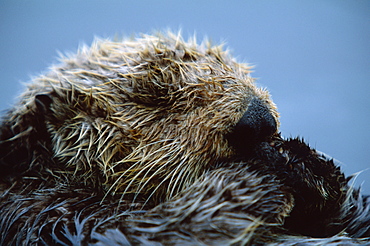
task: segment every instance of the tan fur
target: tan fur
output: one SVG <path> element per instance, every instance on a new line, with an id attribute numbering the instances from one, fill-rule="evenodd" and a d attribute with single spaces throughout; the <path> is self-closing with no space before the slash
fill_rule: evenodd
<path id="1" fill-rule="evenodd" d="M 62 58 L 62 63 L 51 68 L 48 73 L 35 79 L 29 86 L 15 115 L 17 118 L 34 107 L 34 96 L 41 94 L 47 94 L 51 96 L 50 114 L 46 114 L 47 128 L 52 137 L 53 154 L 64 166 L 57 170 L 50 170 L 57 181 L 62 178 L 68 182 L 82 182 L 87 186 L 100 186 L 108 194 L 139 194 L 148 199 L 152 196 L 161 200 L 172 197 L 192 182 L 211 166 L 231 157 L 234 150 L 229 146 L 225 136 L 239 120 L 253 98 L 259 98 L 267 105 L 276 119 L 278 115 L 267 91 L 256 87 L 248 66 L 237 62 L 220 46 L 212 46 L 208 41 L 199 46 L 194 39 L 186 41 L 172 33 L 151 36 L 145 35 L 135 39 L 127 39 L 117 42 L 106 40 L 97 40 L 91 48 L 83 47 L 77 54 Z"/>
<path id="2" fill-rule="evenodd" d="M 273 243 L 280 245 L 353 243 L 368 245 L 370 238 L 370 198 L 361 195 L 359 190 L 348 188 L 348 180 L 331 159 L 312 148 L 299 138 L 283 139 L 278 132 L 278 113 L 266 90 L 258 88 L 250 76 L 250 67 L 235 60 L 220 46 L 213 46 L 208 42 L 198 45 L 194 39 L 185 42 L 179 35 L 158 33 L 119 41 L 98 40 L 90 47 L 82 47 L 77 54 L 62 58 L 60 63 L 32 81 L 18 103 L 4 116 L 0 128 L 0 245 L 153 245 L 248 245 Z"/>

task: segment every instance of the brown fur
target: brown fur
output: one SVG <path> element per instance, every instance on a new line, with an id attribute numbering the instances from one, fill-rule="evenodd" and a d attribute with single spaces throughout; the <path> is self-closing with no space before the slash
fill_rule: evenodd
<path id="1" fill-rule="evenodd" d="M 45 117 L 47 134 L 50 136 L 52 156 L 60 165 L 60 170 L 51 170 L 54 181 L 82 182 L 86 185 L 113 194 L 119 192 L 150 195 L 155 195 L 161 200 L 171 197 L 194 180 L 208 168 L 223 159 L 231 157 L 232 151 L 224 137 L 237 122 L 246 109 L 251 98 L 257 97 L 264 101 L 277 118 L 275 107 L 270 100 L 267 92 L 256 87 L 251 77 L 247 66 L 237 63 L 220 47 L 214 47 L 207 44 L 197 48 L 195 41 L 184 42 L 182 38 L 172 35 L 144 36 L 136 40 L 126 40 L 122 42 L 96 41 L 91 48 L 82 48 L 77 55 L 62 59 L 62 65 L 54 66 L 47 74 L 35 79 L 22 96 L 22 100 L 8 121 L 13 122 L 20 128 L 12 143 L 24 134 L 32 135 L 32 131 L 26 118 L 33 111 L 41 111 L 35 105 L 34 98 L 38 95 L 47 95 L 50 99 L 42 113 Z"/>
<path id="2" fill-rule="evenodd" d="M 359 237 L 369 236 L 368 201 L 347 187 L 347 180 L 333 162 L 321 156 L 299 140 L 283 140 L 278 133 L 278 113 L 266 90 L 256 87 L 248 66 L 239 63 L 220 47 L 206 42 L 198 46 L 195 40 L 184 41 L 179 35 L 168 33 L 118 41 L 98 40 L 90 48 L 82 47 L 77 54 L 62 58 L 60 64 L 52 67 L 47 73 L 34 79 L 21 96 L 19 103 L 5 115 L 0 130 L 0 187 L 3 192 L 0 198 L 0 242 L 12 244 L 63 244 L 80 243 L 113 244 L 112 237 L 120 241 L 114 243 L 163 243 L 212 244 L 216 243 L 241 244 L 285 241 L 298 235 L 321 237 L 334 236 L 343 231 L 345 237 L 352 235 Z"/>

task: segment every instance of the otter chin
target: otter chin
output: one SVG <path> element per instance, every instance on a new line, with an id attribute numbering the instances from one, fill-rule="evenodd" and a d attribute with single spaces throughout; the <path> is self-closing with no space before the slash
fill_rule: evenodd
<path id="1" fill-rule="evenodd" d="M 365 244 L 370 242 L 370 202 L 348 183 L 349 178 L 344 175 L 331 159 L 311 148 L 301 138 L 285 139 L 279 133 L 279 114 L 267 90 L 257 87 L 247 64 L 239 63 L 222 45 L 216 46 L 206 41 L 200 44 L 194 39 L 184 40 L 181 35 L 170 33 L 138 36 L 117 41 L 97 40 L 89 47 L 81 47 L 76 54 L 61 57 L 59 63 L 30 82 L 17 103 L 3 115 L 0 127 L 0 245 L 86 245 L 177 244 L 182 245 L 227 244 L 257 244 L 342 243 Z"/>

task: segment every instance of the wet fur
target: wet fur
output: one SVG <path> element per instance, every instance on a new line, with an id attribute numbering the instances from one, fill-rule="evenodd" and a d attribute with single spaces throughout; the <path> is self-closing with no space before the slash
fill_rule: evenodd
<path id="1" fill-rule="evenodd" d="M 235 61 L 219 46 L 212 46 L 206 43 L 198 47 L 194 41 L 186 42 L 173 34 L 168 35 L 144 36 L 135 40 L 125 40 L 121 42 L 98 41 L 90 48 L 81 48 L 77 55 L 62 58 L 62 64 L 52 67 L 50 72 L 35 79 L 22 96 L 18 105 L 5 116 L 2 138 L 3 142 L 4 170 L 9 170 L 8 166 L 26 175 L 27 171 L 35 172 L 51 182 L 81 183 L 107 194 L 142 195 L 144 200 L 152 197 L 160 202 L 169 198 L 195 180 L 202 172 L 223 159 L 231 157 L 232 151 L 224 136 L 231 130 L 248 106 L 249 101 L 255 98 L 263 101 L 277 118 L 276 108 L 270 99 L 267 91 L 257 88 L 249 74 L 248 67 Z M 28 171 L 30 162 L 35 166 Z M 189 137 L 184 137 L 183 132 L 188 132 Z M 24 153 L 21 157 L 18 153 Z"/>
<path id="2" fill-rule="evenodd" d="M 278 133 L 261 137 L 242 135 L 241 144 L 234 141 L 240 138 L 236 126 L 254 100 L 258 100 L 278 124 L 278 113 L 266 90 L 258 89 L 249 75 L 249 67 L 236 62 L 221 46 L 213 46 L 208 43 L 197 45 L 195 40 L 183 41 L 180 36 L 169 33 L 114 42 L 105 40 L 98 41 L 90 48 L 82 47 L 77 54 L 62 58 L 61 64 L 52 67 L 49 72 L 34 79 L 13 109 L 4 115 L 0 131 L 0 187 L 2 191 L 0 199 L 0 244 L 21 245 L 37 244 L 56 245 L 76 245 L 89 243 L 95 245 L 165 244 L 235 245 L 271 243 L 289 245 L 302 243 L 327 244 L 338 242 L 356 244 L 369 244 L 370 228 L 369 198 L 347 185 L 348 180 L 332 160 L 320 154 L 299 139 L 282 139 Z"/>

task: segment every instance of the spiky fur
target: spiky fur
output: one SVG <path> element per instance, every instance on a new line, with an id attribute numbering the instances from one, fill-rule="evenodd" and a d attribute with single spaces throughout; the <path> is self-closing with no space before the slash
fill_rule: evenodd
<path id="1" fill-rule="evenodd" d="M 276 133 L 249 146 L 248 156 L 240 155 L 228 137 L 249 107 L 252 101 L 258 99 L 278 123 L 278 113 L 266 90 L 256 87 L 248 66 L 237 62 L 220 46 L 212 46 L 208 41 L 199 46 L 194 39 L 185 42 L 180 35 L 169 33 L 137 37 L 120 41 L 98 40 L 90 47 L 82 47 L 77 54 L 62 58 L 61 63 L 50 68 L 49 72 L 34 79 L 22 95 L 18 104 L 5 115 L 0 130 L 0 187 L 3 192 L 0 198 L 0 220 L 1 244 L 76 244 L 95 243 L 99 245 L 113 243 L 127 245 L 131 243 L 226 244 L 244 244 L 270 242 L 285 243 L 311 242 L 317 240 L 296 235 L 334 237 L 349 241 L 349 236 L 369 237 L 369 202 L 347 186 L 347 180 L 331 161 L 322 157 L 299 140 L 284 140 Z M 307 223 L 308 229 L 297 227 L 301 220 L 315 217 Z"/>
<path id="2" fill-rule="evenodd" d="M 258 97 L 265 101 L 277 117 L 275 107 L 270 100 L 267 92 L 255 87 L 247 66 L 237 63 L 219 46 L 212 46 L 206 43 L 198 47 L 193 39 L 186 43 L 178 36 L 172 35 L 144 36 L 135 40 L 126 40 L 122 42 L 96 41 L 91 48 L 83 47 L 76 55 L 62 58 L 62 65 L 52 67 L 50 72 L 35 79 L 28 89 L 21 97 L 21 102 L 5 120 L 15 132 L 8 144 L 13 144 L 16 152 L 19 144 L 17 139 L 30 137 L 38 132 L 27 117 L 31 114 L 41 114 L 45 117 L 46 131 L 50 137 L 52 157 L 56 162 L 65 164 L 60 171 L 52 170 L 56 183 L 60 179 L 83 183 L 87 186 L 102 186 L 97 188 L 109 193 L 139 194 L 144 193 L 148 196 L 171 197 L 184 187 L 193 182 L 206 168 L 215 164 L 218 160 L 230 157 L 231 151 L 223 137 L 238 120 L 246 109 L 251 97 Z M 35 107 L 35 99 L 38 95 L 50 97 L 50 101 L 39 103 L 44 105 L 40 108 Z"/>

